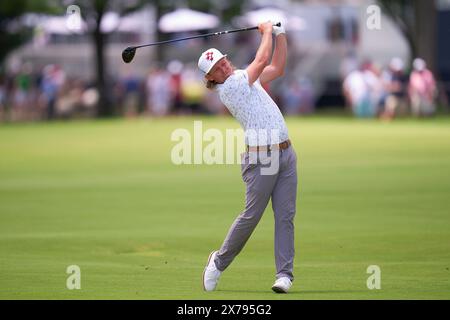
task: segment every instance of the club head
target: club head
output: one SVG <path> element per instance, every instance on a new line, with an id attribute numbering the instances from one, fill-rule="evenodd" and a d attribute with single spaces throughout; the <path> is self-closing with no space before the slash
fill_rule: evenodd
<path id="1" fill-rule="evenodd" d="M 123 50 L 122 54 L 122 58 L 125 63 L 130 63 L 133 59 L 135 55 L 136 49 L 137 48 L 131 47 L 127 47 L 127 48 Z"/>

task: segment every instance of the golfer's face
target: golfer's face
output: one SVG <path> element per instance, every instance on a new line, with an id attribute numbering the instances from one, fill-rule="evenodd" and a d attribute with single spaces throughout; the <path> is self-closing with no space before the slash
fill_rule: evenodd
<path id="1" fill-rule="evenodd" d="M 218 83 L 222 83 L 233 73 L 233 69 L 231 63 L 225 58 L 227 57 L 224 57 L 218 61 L 207 75 L 208 80 L 212 80 Z"/>

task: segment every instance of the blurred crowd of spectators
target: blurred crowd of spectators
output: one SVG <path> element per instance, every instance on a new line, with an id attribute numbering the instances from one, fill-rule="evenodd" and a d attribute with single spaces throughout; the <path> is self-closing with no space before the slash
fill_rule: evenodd
<path id="1" fill-rule="evenodd" d="M 54 64 L 47 65 L 39 70 L 34 70 L 32 64 L 25 63 L 15 70 L 6 74 L 0 74 L 0 119 L 10 121 L 33 120 L 41 120 L 59 118 L 69 118 L 77 114 L 91 116 L 95 114 L 95 106 L 98 100 L 98 95 L 97 90 L 85 82 L 78 79 L 67 76 L 61 66 Z"/>
<path id="2" fill-rule="evenodd" d="M 388 66 L 384 69 L 378 68 L 375 64 L 370 61 L 365 61 L 356 69 L 344 74 L 343 83 L 343 91 L 347 103 L 356 117 L 379 117 L 387 119 L 392 119 L 397 116 L 409 114 L 420 117 L 430 116 L 436 113 L 436 106 L 435 102 L 437 95 L 437 87 L 433 74 L 427 67 L 426 63 L 423 59 L 419 58 L 414 59 L 409 76 L 405 70 L 405 65 L 402 59 L 395 57 L 390 62 Z"/>
<path id="3" fill-rule="evenodd" d="M 176 114 L 227 114 L 227 110 L 213 91 L 206 89 L 203 77 L 195 65 L 173 60 L 165 66 L 151 69 L 144 78 L 137 76 L 129 69 L 109 83 L 109 99 L 114 115 L 123 116 L 148 115 L 157 117 Z M 352 68 L 343 61 L 342 83 L 343 93 L 348 106 L 357 117 L 379 117 L 391 119 L 400 115 L 430 116 L 436 112 L 435 98 L 437 93 L 435 81 L 433 75 L 427 68 L 425 61 L 419 58 L 414 60 L 410 74 L 406 74 L 404 62 L 399 58 L 393 58 L 385 69 L 378 68 L 373 62 L 366 61 L 357 68 Z M 28 120 L 41 120 L 58 118 L 95 117 L 100 94 L 93 84 L 68 76 L 59 65 L 48 65 L 36 71 L 30 63 L 25 63 L 14 71 L 0 77 L 0 119 L 9 121 Z M 315 109 L 316 94 L 312 82 L 307 78 L 289 74 L 272 87 L 266 88 L 285 114 L 290 115 L 314 113 Z"/>
<path id="4" fill-rule="evenodd" d="M 109 81 L 108 99 L 114 115 L 121 116 L 130 116 L 145 115 L 158 117 L 167 115 L 190 114 L 228 114 L 227 110 L 218 98 L 216 93 L 206 88 L 204 80 L 196 65 L 183 63 L 177 60 L 173 60 L 163 67 L 153 67 L 145 77 L 138 76 L 129 69 L 119 76 Z M 67 75 L 61 66 L 52 64 L 36 70 L 30 63 L 24 63 L 14 71 L 0 76 L 0 120 L 8 121 L 65 119 L 81 117 L 94 117 L 96 113 L 99 94 L 94 84 Z M 291 77 L 283 81 L 287 84 L 275 89 L 267 88 L 270 94 L 279 102 L 283 112 L 287 114 L 312 113 L 314 109 L 314 95 L 312 83 L 306 78 Z"/>
<path id="5" fill-rule="evenodd" d="M 206 88 L 206 82 L 196 64 L 184 64 L 176 59 L 168 63 L 164 68 L 160 67 L 151 69 L 145 79 L 141 79 L 130 71 L 126 72 L 115 84 L 114 99 L 118 103 L 120 115 L 131 116 L 141 114 L 158 117 L 167 115 L 206 114 L 228 114 L 227 110 L 218 97 L 217 93 Z M 314 109 L 314 91 L 311 82 L 305 78 L 290 77 L 283 82 L 288 84 L 272 88 L 266 88 L 270 95 L 279 103 L 283 113 L 288 114 L 312 113 Z"/>

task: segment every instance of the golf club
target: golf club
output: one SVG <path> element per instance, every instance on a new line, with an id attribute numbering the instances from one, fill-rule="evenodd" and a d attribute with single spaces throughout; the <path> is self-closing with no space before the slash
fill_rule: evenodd
<path id="1" fill-rule="evenodd" d="M 231 33 L 244 31 L 255 30 L 259 28 L 256 26 L 252 27 L 230 30 L 217 32 L 205 34 L 183 38 L 176 39 L 163 41 L 147 44 L 137 46 L 129 47 L 123 50 L 122 54 L 122 58 L 125 63 L 130 63 L 133 59 L 138 48 L 164 44 L 193 39 L 197 38 L 214 36 Z M 281 26 L 280 21 L 273 26 Z"/>

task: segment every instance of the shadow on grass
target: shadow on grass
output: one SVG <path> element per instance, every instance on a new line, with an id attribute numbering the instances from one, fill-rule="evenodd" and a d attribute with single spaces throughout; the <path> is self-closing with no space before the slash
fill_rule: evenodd
<path id="1" fill-rule="evenodd" d="M 288 295 L 290 296 L 294 294 L 296 295 L 311 294 L 323 294 L 344 293 L 365 293 L 369 290 L 293 290 L 288 292 L 290 293 L 286 294 L 282 294 L 276 293 L 269 289 L 269 290 L 260 291 L 250 290 L 234 290 L 220 289 L 222 290 L 217 290 L 217 292 L 230 293 L 247 293 L 256 294 L 254 293 L 264 294 L 271 293 L 278 296 Z"/>

